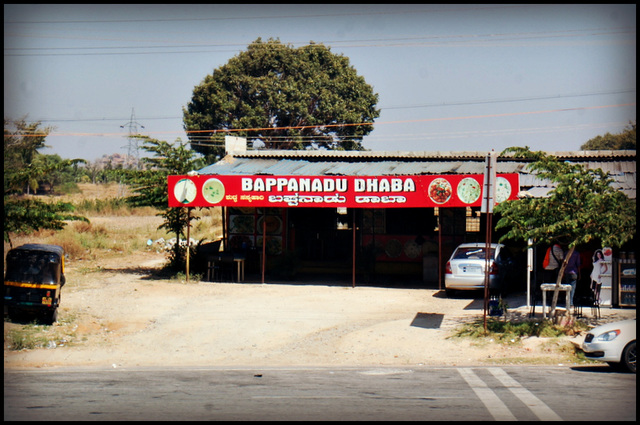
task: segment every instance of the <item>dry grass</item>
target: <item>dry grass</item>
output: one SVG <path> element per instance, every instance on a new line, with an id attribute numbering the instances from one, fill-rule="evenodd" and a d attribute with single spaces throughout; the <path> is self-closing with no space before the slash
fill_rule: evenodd
<path id="1" fill-rule="evenodd" d="M 78 187 L 80 189 L 79 193 L 70 194 L 61 196 L 59 199 L 70 202 L 79 202 L 83 200 L 118 198 L 126 197 L 132 194 L 128 187 L 126 186 L 115 183 L 102 184 L 80 183 L 79 182 Z"/>
<path id="2" fill-rule="evenodd" d="M 129 255 L 138 251 L 150 249 L 147 244 L 148 240 L 154 241 L 160 238 L 169 239 L 176 236 L 158 228 L 164 220 L 157 215 L 159 211 L 151 207 L 131 208 L 122 203 L 122 194 L 130 195 L 127 188 L 116 184 L 103 185 L 79 184 L 81 192 L 62 196 L 53 196 L 49 198 L 59 201 L 71 202 L 77 206 L 82 206 L 75 212 L 88 218 L 90 222 L 71 222 L 61 231 L 42 230 L 29 235 L 12 235 L 13 247 L 28 243 L 39 243 L 56 244 L 62 246 L 71 259 L 93 260 L 107 256 Z M 193 215 L 201 218 L 193 222 L 190 236 L 194 239 L 216 240 L 222 236 L 220 208 L 193 210 Z M 99 208 L 82 208 L 83 205 L 98 205 Z M 5 258 L 9 248 L 9 243 L 4 243 Z"/>

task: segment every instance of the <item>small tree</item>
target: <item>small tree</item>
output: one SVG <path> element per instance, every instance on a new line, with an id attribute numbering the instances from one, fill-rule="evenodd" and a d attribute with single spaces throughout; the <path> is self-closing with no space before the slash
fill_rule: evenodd
<path id="1" fill-rule="evenodd" d="M 21 196 L 24 192 L 35 191 L 45 176 L 51 176 L 70 166 L 84 161 L 80 159 L 53 161 L 43 161 L 38 149 L 45 147 L 44 141 L 51 128 L 41 128 L 39 122 L 33 123 L 28 123 L 23 120 L 12 122 L 4 120 L 4 137 L 4 241 L 9 243 L 12 248 L 11 233 L 30 233 L 42 229 L 61 230 L 66 225 L 66 221 L 89 221 L 84 217 L 73 214 L 74 208 L 72 204 L 64 202 L 45 202 L 35 199 L 25 198 Z"/>
<path id="2" fill-rule="evenodd" d="M 187 208 L 168 208 L 168 190 L 167 175 L 172 175 L 186 174 L 191 171 L 200 168 L 204 165 L 202 158 L 197 158 L 195 152 L 187 147 L 178 139 L 177 146 L 173 146 L 167 142 L 140 136 L 143 141 L 142 149 L 155 155 L 151 157 L 145 157 L 141 159 L 144 165 L 144 170 L 139 171 L 133 181 L 135 194 L 128 199 L 134 206 L 151 206 L 163 211 L 157 215 L 163 217 L 165 221 L 158 227 L 171 233 L 175 233 L 177 241 L 169 264 L 169 268 L 178 269 L 182 267 L 182 259 L 180 241 L 181 237 L 185 236 L 185 231 L 191 220 L 198 219 L 189 215 Z"/>
<path id="3" fill-rule="evenodd" d="M 502 153 L 513 152 L 516 158 L 522 158 L 533 161 L 527 166 L 542 179 L 548 179 L 557 185 L 546 198 L 523 198 L 518 200 L 506 201 L 496 206 L 494 211 L 502 216 L 495 227 L 509 229 L 500 241 L 511 238 L 515 239 L 532 240 L 534 244 L 549 244 L 557 240 L 568 245 L 569 249 L 558 275 L 552 301 L 550 315 L 554 316 L 561 280 L 569 258 L 577 245 L 600 239 L 603 245 L 618 247 L 634 237 L 636 230 L 636 203 L 610 185 L 614 181 L 602 169 L 586 169 L 580 164 L 566 162 L 540 151 L 532 152 L 527 148 L 513 147 L 507 149 Z"/>

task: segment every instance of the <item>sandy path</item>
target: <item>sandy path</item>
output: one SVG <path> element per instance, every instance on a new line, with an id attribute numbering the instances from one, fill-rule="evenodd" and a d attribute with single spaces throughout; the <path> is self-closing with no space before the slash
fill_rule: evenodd
<path id="1" fill-rule="evenodd" d="M 466 298 L 448 299 L 431 289 L 403 289 L 344 286 L 246 283 L 242 284 L 153 280 L 141 270 L 157 268 L 165 258 L 160 254 L 145 252 L 121 261 L 98 272 L 80 273 L 81 264 L 68 264 L 68 285 L 64 287 L 59 330 L 68 332 L 67 342 L 55 348 L 13 351 L 5 349 L 5 368 L 91 365 L 111 367 L 205 365 L 209 366 L 402 365 L 472 365 L 496 362 L 517 363 L 556 363 L 566 361 L 551 347 L 559 343 L 536 337 L 510 348 L 491 343 L 473 344 L 470 340 L 448 339 L 453 329 L 463 321 L 482 316 L 482 301 Z M 5 322 L 5 332 L 18 325 Z M 514 307 L 520 302 L 514 298 L 510 303 Z M 636 311 L 622 310 L 627 316 Z M 513 309 L 515 314 L 526 309 Z M 140 267 L 135 274 L 131 267 Z"/>

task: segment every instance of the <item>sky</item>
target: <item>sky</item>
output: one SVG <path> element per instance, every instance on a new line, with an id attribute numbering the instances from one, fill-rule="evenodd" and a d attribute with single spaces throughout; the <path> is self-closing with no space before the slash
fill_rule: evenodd
<path id="1" fill-rule="evenodd" d="M 515 145 L 551 152 L 579 150 L 581 145 L 597 135 L 621 133 L 636 117 L 636 4 L 610 5 L 551 4 L 545 5 L 332 4 L 138 5 L 26 5 L 4 4 L 4 118 L 36 121 L 53 128 L 41 153 L 93 161 L 105 155 L 129 153 L 131 131 L 169 142 L 188 140 L 183 128 L 182 109 L 190 102 L 194 87 L 257 39 L 273 38 L 298 48 L 313 41 L 329 47 L 333 53 L 348 57 L 351 64 L 379 96 L 380 114 L 371 133 L 362 140 L 365 149 L 377 151 L 499 151 Z"/>

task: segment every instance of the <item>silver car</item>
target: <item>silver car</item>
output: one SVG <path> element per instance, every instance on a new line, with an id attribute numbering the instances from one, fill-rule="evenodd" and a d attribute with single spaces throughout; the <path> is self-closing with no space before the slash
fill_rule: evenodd
<path id="1" fill-rule="evenodd" d="M 450 296 L 457 290 L 479 290 L 484 288 L 486 263 L 485 259 L 486 245 L 483 241 L 478 243 L 465 243 L 458 246 L 447 263 L 445 270 L 445 292 Z M 513 258 L 503 244 L 492 243 L 490 247 L 489 274 L 489 288 L 492 293 L 501 293 L 506 291 L 505 278 L 512 270 L 514 266 Z"/>
<path id="2" fill-rule="evenodd" d="M 581 347 L 587 358 L 607 362 L 613 367 L 619 367 L 624 368 L 631 372 L 636 373 L 636 318 L 632 319 L 614 322 L 595 327 L 588 332 Z"/>

